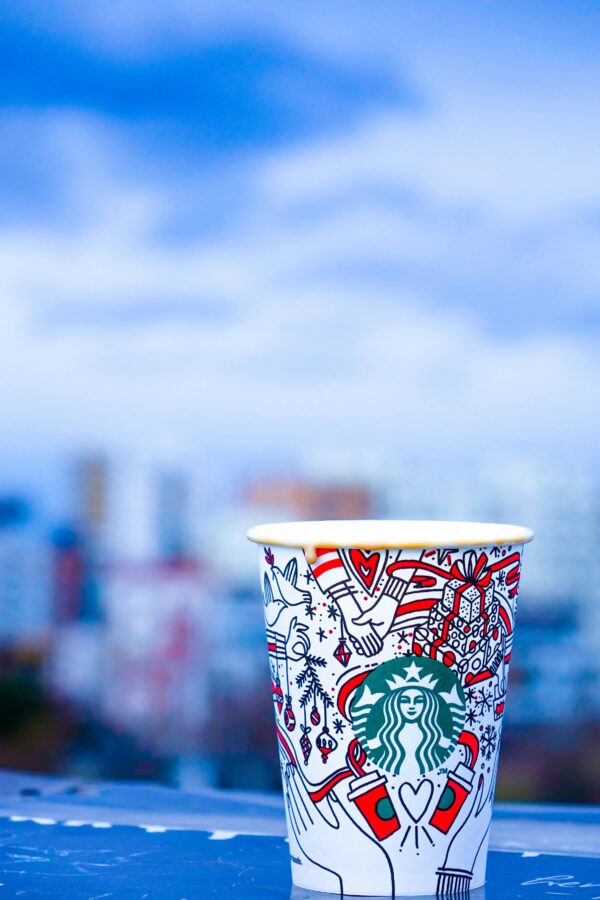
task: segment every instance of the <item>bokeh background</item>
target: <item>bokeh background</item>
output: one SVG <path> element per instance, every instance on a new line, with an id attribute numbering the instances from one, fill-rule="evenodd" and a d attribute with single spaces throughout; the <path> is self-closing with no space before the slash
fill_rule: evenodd
<path id="1" fill-rule="evenodd" d="M 594 760 L 600 728 L 600 414 L 600 117 L 600 6 L 585 2 L 317 2 L 106 0 L 100 3 L 5 0 L 0 6 L 0 718 L 0 766 L 102 778 L 149 778 L 179 785 L 277 789 L 278 779 L 255 549 L 243 540 L 248 525 L 287 518 L 376 516 L 485 519 L 530 525 L 538 538 L 527 548 L 499 784 L 502 799 L 600 801 L 600 775 Z"/>

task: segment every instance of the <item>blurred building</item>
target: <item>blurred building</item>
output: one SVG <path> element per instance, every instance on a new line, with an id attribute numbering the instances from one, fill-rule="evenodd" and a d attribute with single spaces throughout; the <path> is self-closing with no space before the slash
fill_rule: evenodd
<path id="1" fill-rule="evenodd" d="M 192 551 L 192 528 L 190 503 L 193 492 L 192 476 L 178 465 L 159 459 L 143 456 L 105 456 L 100 454 L 85 456 L 76 462 L 74 469 L 74 493 L 77 526 L 88 546 L 92 547 L 98 560 L 119 559 L 144 561 L 181 559 L 189 556 Z"/>
<path id="2" fill-rule="evenodd" d="M 208 686 L 210 609 L 201 567 L 196 562 L 113 563 L 107 569 L 104 576 L 105 617 L 104 652 L 105 677 L 100 699 L 100 710 L 106 720 L 123 729 L 130 730 L 149 744 L 163 752 L 182 753 L 199 746 L 201 730 L 208 713 Z"/>
<path id="3" fill-rule="evenodd" d="M 574 723 L 592 719 L 597 712 L 598 705 L 593 684 L 597 667 L 596 657 L 585 652 L 588 640 L 579 624 L 576 609 L 546 607 L 536 612 L 526 611 L 520 618 L 516 631 L 510 678 L 510 699 L 507 709 L 507 721 L 510 726 L 527 727 L 533 723 L 547 724 Z"/>
<path id="4" fill-rule="evenodd" d="M 54 627 L 49 677 L 52 693 L 119 731 L 135 736 L 150 752 L 174 755 L 198 749 L 208 710 L 209 656 L 211 619 L 207 569 L 192 554 L 189 507 L 191 490 L 184 471 L 145 459 L 90 456 L 76 461 L 74 483 L 75 529 L 60 529 L 54 540 Z"/>
<path id="5" fill-rule="evenodd" d="M 373 490 L 352 482 L 338 484 L 329 482 L 310 481 L 298 478 L 264 479 L 252 483 L 242 495 L 241 504 L 248 506 L 262 508 L 268 507 L 285 510 L 290 518 L 299 520 L 326 519 L 360 519 L 372 517 L 377 509 Z"/>
<path id="6" fill-rule="evenodd" d="M 363 485 L 349 478 L 337 480 L 299 475 L 295 477 L 277 478 L 268 477 L 256 478 L 239 488 L 233 495 L 222 499 L 221 505 L 211 512 L 210 521 L 202 533 L 203 546 L 217 570 L 225 576 L 228 582 L 240 590 L 257 596 L 258 586 L 256 563 L 256 548 L 245 539 L 246 530 L 259 523 L 304 519 L 367 518 L 377 514 L 378 502 L 374 488 L 370 485 Z"/>
<path id="7" fill-rule="evenodd" d="M 43 642 L 47 637 L 51 619 L 51 592 L 52 588 L 50 547 L 41 526 L 36 522 L 26 501 L 19 498 L 0 498 L 0 642 L 4 644 L 35 643 Z"/>
<path id="8" fill-rule="evenodd" d="M 52 608 L 52 617 L 54 625 L 59 626 L 85 619 L 85 607 L 86 559 L 82 540 L 76 529 L 69 527 L 56 528 L 52 538 L 52 573 L 53 577 L 52 592 L 53 597 Z"/>
<path id="9" fill-rule="evenodd" d="M 532 774 L 521 772 L 522 740 L 542 741 L 548 750 L 546 768 L 538 767 L 537 795 L 549 791 L 566 752 L 559 739 L 570 726 L 585 736 L 600 712 L 597 690 L 600 652 L 599 556 L 600 493 L 594 476 L 581 469 L 572 474 L 533 463 L 484 461 L 465 470 L 455 467 L 448 479 L 426 463 L 378 465 L 352 473 L 352 460 L 307 465 L 296 477 L 258 477 L 213 499 L 212 508 L 194 512 L 200 478 L 180 466 L 147 459 L 86 457 L 76 467 L 73 526 L 56 530 L 44 556 L 44 545 L 24 508 L 0 503 L 0 575 L 5 572 L 4 632 L 24 634 L 44 608 L 53 624 L 47 673 L 51 693 L 72 709 L 135 745 L 150 759 L 169 761 L 172 778 L 189 787 L 207 783 L 224 787 L 277 787 L 263 616 L 255 547 L 245 540 L 246 529 L 260 522 L 294 519 L 387 517 L 484 520 L 528 524 L 536 530 L 536 540 L 526 547 L 505 729 L 509 748 L 502 777 L 515 796 L 527 797 Z M 42 562 L 50 553 L 52 564 L 44 582 Z M 578 763 L 575 755 L 567 765 L 575 772 Z M 30 597 L 15 609 L 15 597 Z"/>
<path id="10" fill-rule="evenodd" d="M 425 466 L 414 465 L 396 469 L 387 493 L 387 515 L 400 518 L 467 519 L 525 524 L 535 529 L 536 539 L 525 548 L 514 658 L 511 673 L 510 701 L 507 707 L 507 722 L 571 720 L 600 713 L 600 698 L 593 685 L 600 677 L 600 485 L 595 473 L 583 467 L 559 468 L 534 460 L 503 460 L 474 463 L 468 470 L 453 469 L 450 479 Z"/>

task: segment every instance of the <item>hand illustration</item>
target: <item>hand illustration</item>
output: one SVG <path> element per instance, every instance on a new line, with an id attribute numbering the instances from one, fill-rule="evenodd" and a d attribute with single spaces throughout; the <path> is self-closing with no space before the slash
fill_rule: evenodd
<path id="1" fill-rule="evenodd" d="M 360 828 L 337 798 L 333 789 L 316 805 L 311 799 L 302 777 L 294 765 L 289 764 L 284 768 L 283 783 L 289 824 L 298 848 L 306 860 L 320 868 L 330 872 L 340 880 L 337 889 L 342 895 L 373 893 L 374 887 L 380 895 L 391 895 L 393 880 L 387 856 L 381 847 Z"/>
<path id="2" fill-rule="evenodd" d="M 362 618 L 359 608 L 352 592 L 338 597 L 334 600 L 341 614 L 346 630 L 354 648 L 359 654 L 369 657 L 376 655 L 383 648 L 383 642 L 368 619 L 364 623 L 358 620 Z M 358 611 L 360 616 L 353 618 Z"/>
<path id="3" fill-rule="evenodd" d="M 345 619 L 346 628 L 349 637 L 354 648 L 359 655 L 363 655 L 369 657 L 373 656 L 380 652 L 383 647 L 383 642 L 373 627 L 370 622 L 363 623 L 356 620 L 350 620 L 351 624 Z"/>
<path id="4" fill-rule="evenodd" d="M 291 621 L 286 642 L 286 656 L 289 660 L 298 661 L 305 658 L 310 648 L 310 640 L 308 636 L 308 626 L 302 623 L 298 623 L 297 618 L 294 616 Z"/>
<path id="5" fill-rule="evenodd" d="M 389 595 L 383 594 L 370 607 L 357 617 L 352 620 L 355 625 L 360 626 L 370 626 L 382 644 L 384 638 L 389 632 L 395 617 L 398 605 L 397 599 Z"/>
<path id="6" fill-rule="evenodd" d="M 491 821 L 491 808 L 484 796 L 484 778 L 480 776 L 475 796 L 470 804 L 465 804 L 459 814 L 453 828 L 454 836 L 449 847 L 444 861 L 443 868 L 472 874 L 478 855 L 487 838 Z"/>

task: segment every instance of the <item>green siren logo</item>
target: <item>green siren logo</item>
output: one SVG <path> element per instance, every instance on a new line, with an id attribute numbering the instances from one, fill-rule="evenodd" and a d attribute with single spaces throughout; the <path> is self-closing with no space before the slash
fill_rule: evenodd
<path id="1" fill-rule="evenodd" d="M 371 672 L 357 690 L 351 704 L 350 711 L 353 731 L 372 762 L 380 768 L 392 774 L 420 775 L 438 768 L 448 759 L 455 747 L 463 727 L 465 714 L 465 700 L 462 688 L 454 672 L 442 663 L 428 658 L 397 658 L 382 664 Z"/>

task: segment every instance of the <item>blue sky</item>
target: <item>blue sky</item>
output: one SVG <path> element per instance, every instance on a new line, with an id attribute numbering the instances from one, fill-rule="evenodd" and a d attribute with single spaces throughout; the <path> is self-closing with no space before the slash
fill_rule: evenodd
<path id="1" fill-rule="evenodd" d="M 6 475 L 89 446 L 135 449 L 175 445 L 200 458 L 293 458 L 321 450 L 348 454 L 423 452 L 440 458 L 507 450 L 539 454 L 598 454 L 600 237 L 599 8 L 593 3 L 303 3 L 302 10 L 276 3 L 123 2 L 42 4 L 21 0 L 1 5 L 3 77 L 0 81 L 0 391 Z"/>

